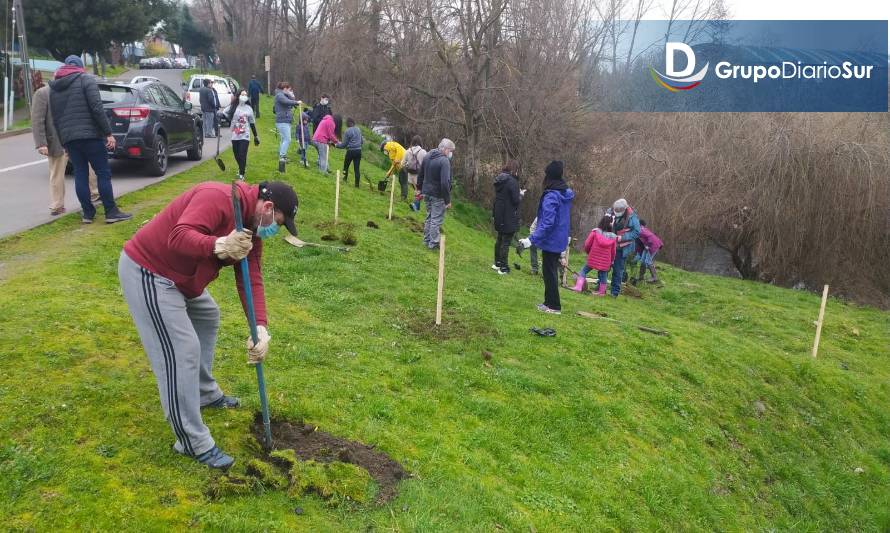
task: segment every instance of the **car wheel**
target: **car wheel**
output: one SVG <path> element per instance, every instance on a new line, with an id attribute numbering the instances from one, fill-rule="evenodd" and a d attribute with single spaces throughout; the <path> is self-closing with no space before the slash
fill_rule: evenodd
<path id="1" fill-rule="evenodd" d="M 167 144 L 163 136 L 157 135 L 155 140 L 154 149 L 155 154 L 154 157 L 148 160 L 148 168 L 151 174 L 155 176 L 163 176 L 166 172 L 168 160 Z"/>
<path id="2" fill-rule="evenodd" d="M 187 158 L 191 161 L 200 161 L 203 156 L 203 145 L 204 141 L 202 128 L 195 128 L 194 134 L 193 147 L 187 150 Z"/>

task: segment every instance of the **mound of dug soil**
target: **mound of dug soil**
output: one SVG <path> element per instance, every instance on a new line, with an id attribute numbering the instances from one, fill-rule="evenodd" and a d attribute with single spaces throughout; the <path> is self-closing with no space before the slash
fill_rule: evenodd
<path id="1" fill-rule="evenodd" d="M 307 461 L 312 460 L 321 463 L 339 462 L 353 464 L 366 470 L 378 485 L 377 503 L 385 503 L 397 495 L 399 481 L 411 476 L 400 464 L 386 454 L 369 445 L 341 438 L 319 430 L 315 426 L 298 421 L 294 422 L 272 418 L 271 427 L 273 445 L 272 449 L 267 451 L 292 449 L 300 460 Z M 265 441 L 261 414 L 257 413 L 254 420 L 253 433 L 258 443 Z"/>

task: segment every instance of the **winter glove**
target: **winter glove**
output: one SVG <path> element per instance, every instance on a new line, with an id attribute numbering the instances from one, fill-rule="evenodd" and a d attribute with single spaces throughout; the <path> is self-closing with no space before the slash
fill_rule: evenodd
<path id="1" fill-rule="evenodd" d="M 246 229 L 240 232 L 234 229 L 228 236 L 217 238 L 214 248 L 214 253 L 220 260 L 227 260 L 229 259 L 237 261 L 246 257 L 252 248 L 252 232 Z"/>
<path id="2" fill-rule="evenodd" d="M 524 238 L 519 240 L 519 244 L 521 245 L 523 249 L 532 247 L 532 244 L 529 238 Z"/>
<path id="3" fill-rule="evenodd" d="M 527 191 L 527 189 L 520 189 L 520 197 L 523 198 Z"/>
<path id="4" fill-rule="evenodd" d="M 254 137 L 254 144 L 255 146 L 259 146 L 260 142 L 260 139 L 258 137 Z"/>
<path id="5" fill-rule="evenodd" d="M 258 343 L 254 345 L 252 337 L 248 337 L 247 341 L 248 357 L 248 364 L 257 364 L 263 361 L 268 351 L 269 345 L 271 338 L 266 327 L 258 324 L 257 329 L 257 337 Z"/>

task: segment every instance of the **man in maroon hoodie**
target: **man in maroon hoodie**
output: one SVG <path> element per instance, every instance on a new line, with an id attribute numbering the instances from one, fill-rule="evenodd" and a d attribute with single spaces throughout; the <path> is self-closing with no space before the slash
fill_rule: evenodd
<path id="1" fill-rule="evenodd" d="M 224 395 L 211 373 L 220 315 L 218 307 L 206 288 L 216 278 L 223 267 L 232 266 L 246 256 L 249 265 L 258 333 L 256 345 L 248 338 L 248 363 L 263 361 L 271 338 L 268 332 L 263 280 L 261 271 L 262 239 L 273 236 L 282 224 L 293 236 L 297 234 L 294 220 L 298 205 L 297 194 L 284 182 L 264 182 L 254 187 L 241 181 L 237 185 L 245 231 L 235 231 L 231 185 L 205 181 L 175 199 L 126 243 L 119 261 L 119 276 L 124 295 L 157 381 L 163 411 L 175 434 L 174 450 L 212 468 L 228 469 L 235 461 L 217 447 L 201 417 L 201 408 L 238 408 L 239 399 Z M 240 268 L 234 268 L 235 280 L 242 303 L 247 313 Z"/>

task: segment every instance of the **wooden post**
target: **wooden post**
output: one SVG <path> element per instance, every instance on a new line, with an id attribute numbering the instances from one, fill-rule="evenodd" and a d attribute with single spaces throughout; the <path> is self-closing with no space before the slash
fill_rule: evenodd
<path id="1" fill-rule="evenodd" d="M 438 285 L 437 290 L 436 317 L 436 324 L 437 326 L 441 325 L 442 319 L 443 294 L 444 284 L 445 251 L 445 235 L 441 235 L 439 245 L 440 248 L 439 253 Z"/>
<path id="2" fill-rule="evenodd" d="M 394 194 L 395 186 L 394 179 L 395 181 L 394 175 L 391 180 L 391 193 L 390 197 L 389 208 L 388 219 L 392 221 L 392 216 L 394 200 Z"/>
<path id="3" fill-rule="evenodd" d="M 814 343 L 812 350 L 812 357 L 816 359 L 818 350 L 824 318 L 824 314 L 829 290 L 829 285 L 824 285 L 818 320 L 816 324 L 817 328 Z"/>
<path id="4" fill-rule="evenodd" d="M 335 196 L 334 219 L 335 224 L 338 224 L 339 204 L 340 189 L 341 171 L 337 170 L 336 175 Z"/>

